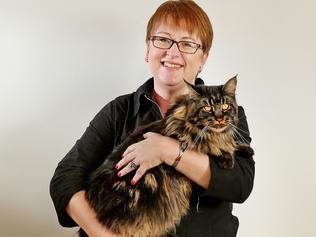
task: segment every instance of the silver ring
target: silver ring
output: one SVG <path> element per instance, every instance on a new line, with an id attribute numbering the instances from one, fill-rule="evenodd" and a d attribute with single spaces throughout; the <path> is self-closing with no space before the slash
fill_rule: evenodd
<path id="1" fill-rule="evenodd" d="M 130 168 L 135 169 L 139 166 L 138 165 L 132 161 L 129 163 Z"/>

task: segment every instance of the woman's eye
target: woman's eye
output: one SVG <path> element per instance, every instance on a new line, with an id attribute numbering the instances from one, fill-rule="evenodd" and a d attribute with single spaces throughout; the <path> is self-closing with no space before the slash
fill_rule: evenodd
<path id="1" fill-rule="evenodd" d="M 211 106 L 206 106 L 202 109 L 206 112 L 210 112 L 211 110 Z"/>
<path id="2" fill-rule="evenodd" d="M 222 110 L 226 111 L 227 110 L 231 107 L 227 104 L 223 104 L 222 106 Z"/>
<path id="3" fill-rule="evenodd" d="M 192 47 L 193 49 L 194 45 L 192 43 L 188 42 L 182 42 L 182 44 L 184 47 L 191 48 Z"/>
<path id="4" fill-rule="evenodd" d="M 162 43 L 170 43 L 170 39 L 164 38 L 157 38 L 157 42 L 158 41 Z"/>

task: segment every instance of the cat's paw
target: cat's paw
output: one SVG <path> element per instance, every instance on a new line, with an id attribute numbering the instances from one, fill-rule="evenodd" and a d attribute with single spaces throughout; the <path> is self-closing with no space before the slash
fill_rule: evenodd
<path id="1" fill-rule="evenodd" d="M 223 168 L 228 169 L 230 169 L 234 167 L 235 161 L 234 157 L 229 153 L 227 152 L 223 152 L 222 150 L 222 156 L 220 156 L 218 160 L 218 164 Z"/>
<path id="2" fill-rule="evenodd" d="M 238 144 L 237 148 L 235 152 L 236 155 L 239 156 L 245 157 L 248 158 L 252 157 L 254 154 L 254 150 L 247 144 Z"/>

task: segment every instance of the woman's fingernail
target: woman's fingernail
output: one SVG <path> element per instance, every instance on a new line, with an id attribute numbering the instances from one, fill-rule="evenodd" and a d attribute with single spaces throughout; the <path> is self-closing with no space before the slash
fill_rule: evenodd
<path id="1" fill-rule="evenodd" d="M 121 177 L 122 175 L 122 173 L 120 171 L 117 175 L 119 176 L 117 177 Z"/>
<path id="2" fill-rule="evenodd" d="M 115 165 L 115 169 L 118 170 L 119 166 L 117 165 Z"/>
<path id="3" fill-rule="evenodd" d="M 134 185 L 135 185 L 136 181 L 132 180 L 131 179 L 131 184 Z"/>

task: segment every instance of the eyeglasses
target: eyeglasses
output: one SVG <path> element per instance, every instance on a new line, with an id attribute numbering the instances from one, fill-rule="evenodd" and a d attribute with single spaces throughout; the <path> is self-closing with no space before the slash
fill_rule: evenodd
<path id="1" fill-rule="evenodd" d="M 183 53 L 191 54 L 195 54 L 198 49 L 203 49 L 201 45 L 197 43 L 188 41 L 177 41 L 164 37 L 157 36 L 153 36 L 151 39 L 152 43 L 153 41 L 153 46 L 160 49 L 169 49 L 173 46 L 174 42 L 176 44 L 179 51 Z"/>

